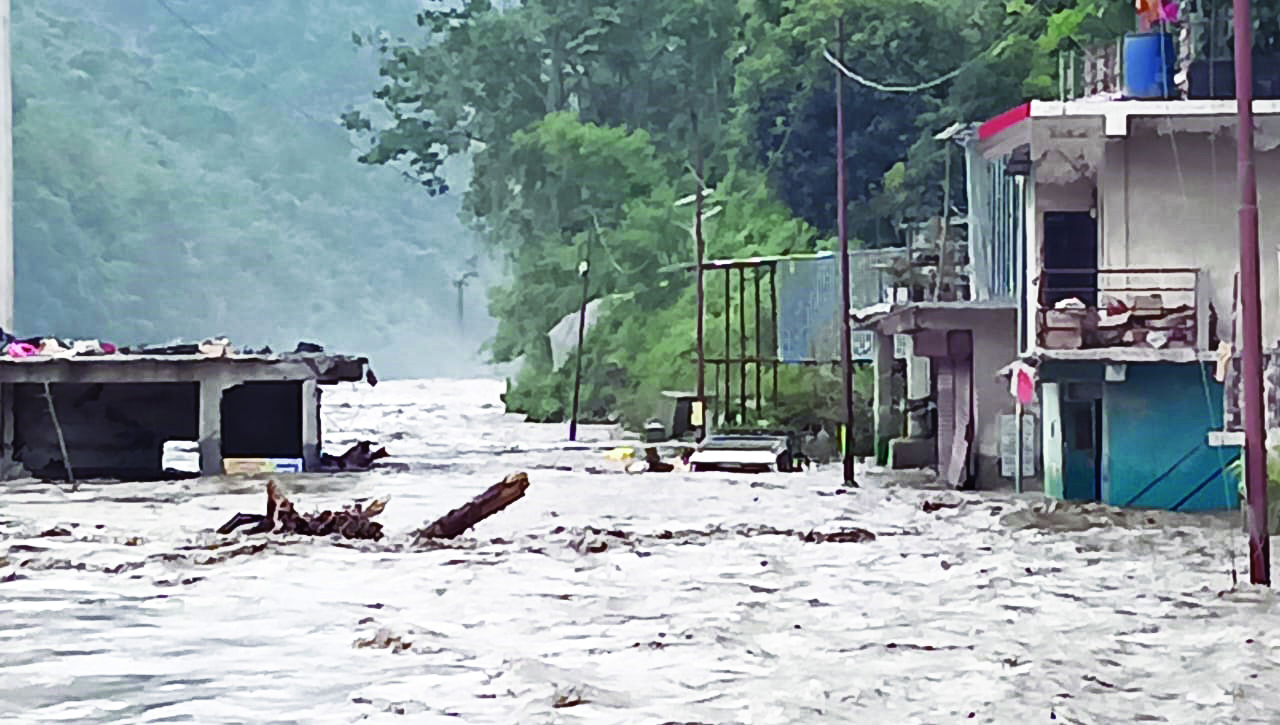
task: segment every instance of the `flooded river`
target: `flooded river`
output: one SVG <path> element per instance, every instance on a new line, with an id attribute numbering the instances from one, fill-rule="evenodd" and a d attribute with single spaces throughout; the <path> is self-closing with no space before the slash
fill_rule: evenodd
<path id="1" fill-rule="evenodd" d="M 262 511 L 263 481 L 210 479 L 170 483 L 87 485 L 74 493 L 44 484 L 15 484 L 0 499 L 0 723 L 600 723 L 604 724 L 741 723 L 1163 722 L 1178 723 L 1280 722 L 1280 607 L 1270 592 L 1232 585 L 1232 561 L 1247 582 L 1244 538 L 1234 517 L 1192 517 L 1049 505 L 1037 496 L 958 494 L 868 473 L 861 489 L 840 494 L 837 469 L 767 476 L 621 474 L 602 454 L 604 443 L 568 447 L 563 426 L 535 426 L 502 414 L 498 382 L 430 381 L 328 391 L 324 420 L 330 450 L 362 438 L 378 440 L 411 470 L 283 479 L 301 510 L 336 507 L 355 498 L 391 495 L 383 520 L 390 539 L 358 546 L 289 537 L 220 537 L 212 531 L 237 511 Z M 449 546 L 411 551 L 407 534 L 519 469 L 532 479 L 527 497 Z M 874 532 L 875 540 L 826 541 L 789 532 L 838 532 L 860 528 Z"/>

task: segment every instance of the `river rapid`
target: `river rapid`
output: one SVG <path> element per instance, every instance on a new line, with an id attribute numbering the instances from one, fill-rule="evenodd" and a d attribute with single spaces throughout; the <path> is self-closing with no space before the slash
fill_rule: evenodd
<path id="1" fill-rule="evenodd" d="M 582 445 L 565 444 L 566 427 L 527 424 L 502 412 L 499 381 L 395 381 L 325 391 L 326 444 L 331 451 L 365 438 L 384 444 L 409 470 L 279 478 L 300 510 L 335 508 L 355 499 L 391 496 L 382 520 L 389 537 L 379 543 L 213 533 L 232 514 L 265 509 L 264 479 L 222 478 L 143 484 L 8 484 L 0 501 L 0 723 L 549 723 L 659 724 L 1280 722 L 1280 606 L 1270 591 L 1233 583 L 1233 565 L 1247 582 L 1246 542 L 1236 515 L 1192 516 L 1056 504 L 1039 496 L 941 491 L 925 477 L 863 472 L 860 489 L 841 490 L 837 465 L 798 475 L 627 474 L 603 456 L 611 431 L 588 427 Z M 410 533 L 517 470 L 532 480 L 526 497 L 455 542 L 414 550 Z"/>

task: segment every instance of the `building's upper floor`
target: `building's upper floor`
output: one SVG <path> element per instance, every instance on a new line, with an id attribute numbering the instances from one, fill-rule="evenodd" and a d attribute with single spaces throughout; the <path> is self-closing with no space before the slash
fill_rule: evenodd
<path id="1" fill-rule="evenodd" d="M 1005 214 L 1004 221 L 1023 225 L 1018 284 L 1023 313 L 1023 348 L 1069 357 L 1084 349 L 1083 357 L 1146 355 L 1166 359 L 1190 359 L 1233 339 L 1232 321 L 1238 317 L 1235 291 L 1239 257 L 1235 102 L 1223 100 L 1154 101 L 1093 99 L 1062 102 L 1030 102 L 980 125 L 974 149 L 996 167 L 1022 176 L 1022 194 L 1016 215 Z M 1261 226 L 1265 340 L 1280 340 L 1280 287 L 1277 283 L 1280 235 L 1280 100 L 1255 101 L 1258 185 Z"/>

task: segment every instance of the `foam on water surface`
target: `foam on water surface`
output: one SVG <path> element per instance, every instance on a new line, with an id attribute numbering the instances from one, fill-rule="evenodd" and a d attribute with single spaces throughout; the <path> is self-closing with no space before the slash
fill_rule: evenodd
<path id="1" fill-rule="evenodd" d="M 610 431 L 587 427 L 587 445 L 567 446 L 564 427 L 525 424 L 500 409 L 501 384 L 489 381 L 414 381 L 327 390 L 324 427 L 331 449 L 365 437 L 385 445 L 410 471 L 281 478 L 300 509 L 332 508 L 359 498 L 392 497 L 381 519 L 391 537 L 378 545 L 280 537 L 219 537 L 212 530 L 237 512 L 264 508 L 263 480 L 209 479 L 166 483 L 86 485 L 75 493 L 31 482 L 9 486 L 0 510 L 0 721 L 20 723 L 381 723 L 825 723 L 1050 722 L 1273 722 L 1280 705 L 1280 608 L 1270 591 L 1231 587 L 1231 551 L 1243 569 L 1245 544 L 1236 519 L 1052 505 L 1035 496 L 955 494 L 868 474 L 861 489 L 837 496 L 838 469 L 801 474 L 629 476 L 603 457 Z M 519 469 L 533 481 L 526 497 L 461 539 L 414 552 L 409 533 Z M 786 533 L 854 529 L 872 530 L 876 539 L 859 543 L 809 543 Z M 926 513 L 925 500 L 961 504 Z"/>

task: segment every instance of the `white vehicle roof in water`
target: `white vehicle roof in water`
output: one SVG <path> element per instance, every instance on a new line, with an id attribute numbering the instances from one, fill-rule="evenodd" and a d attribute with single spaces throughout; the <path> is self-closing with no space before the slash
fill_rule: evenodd
<path id="1" fill-rule="evenodd" d="M 777 465 L 778 453 L 771 450 L 714 449 L 695 452 L 690 458 L 691 464 L 707 464 L 711 465 L 720 464 L 745 465 Z"/>

